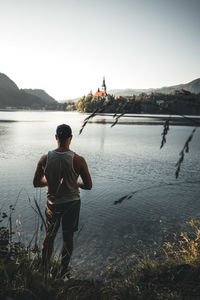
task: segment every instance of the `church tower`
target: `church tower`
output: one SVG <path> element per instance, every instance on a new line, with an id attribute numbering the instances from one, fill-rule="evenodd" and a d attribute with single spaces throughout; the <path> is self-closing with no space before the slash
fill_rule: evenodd
<path id="1" fill-rule="evenodd" d="M 99 99 L 105 99 L 107 97 L 106 86 L 105 81 L 105 77 L 104 75 L 102 85 L 100 90 L 99 87 L 97 91 L 94 96 L 95 97 L 99 97 Z"/>
<path id="2" fill-rule="evenodd" d="M 103 82 L 101 88 L 101 90 L 105 92 L 106 94 L 106 88 L 105 79 L 105 75 L 103 78 Z"/>

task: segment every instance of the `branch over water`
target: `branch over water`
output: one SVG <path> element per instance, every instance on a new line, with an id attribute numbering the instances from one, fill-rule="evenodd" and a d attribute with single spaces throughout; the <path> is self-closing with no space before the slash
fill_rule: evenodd
<path id="1" fill-rule="evenodd" d="M 178 178 L 180 171 L 181 166 L 184 160 L 185 154 L 185 153 L 189 153 L 189 144 L 191 141 L 197 128 L 198 127 L 194 128 L 186 141 L 183 148 L 180 153 L 179 152 L 180 157 L 178 161 L 175 166 L 177 167 L 175 174 L 176 178 Z"/>

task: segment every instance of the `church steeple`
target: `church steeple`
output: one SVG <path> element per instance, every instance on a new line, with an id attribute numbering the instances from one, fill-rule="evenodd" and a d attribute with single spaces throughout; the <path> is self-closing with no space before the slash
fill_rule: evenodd
<path id="1" fill-rule="evenodd" d="M 106 86 L 105 81 L 105 77 L 104 75 L 102 85 L 102 89 L 101 90 L 106 92 Z"/>
<path id="2" fill-rule="evenodd" d="M 107 96 L 106 87 L 105 81 L 105 77 L 104 75 L 103 80 L 100 90 L 99 87 L 97 91 L 94 96 L 95 97 L 99 97 L 103 99 L 104 97 L 104 100 Z"/>

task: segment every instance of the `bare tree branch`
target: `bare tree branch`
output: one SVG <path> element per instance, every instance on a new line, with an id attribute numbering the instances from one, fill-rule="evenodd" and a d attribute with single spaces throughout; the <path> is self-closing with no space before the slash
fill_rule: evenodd
<path id="1" fill-rule="evenodd" d="M 160 149 L 163 147 L 166 142 L 166 136 L 169 130 L 169 119 L 165 121 L 163 131 L 161 135 L 162 135 L 162 139 L 160 147 Z"/>
<path id="2" fill-rule="evenodd" d="M 115 126 L 118 122 L 118 121 L 126 112 L 125 113 L 125 108 L 126 108 L 128 103 L 124 103 L 126 104 L 121 104 L 118 108 L 118 109 L 114 115 L 113 118 L 115 118 L 114 122 L 112 123 L 111 127 Z M 123 112 L 119 115 L 116 114 L 121 110 Z"/>
<path id="3" fill-rule="evenodd" d="M 126 113 L 122 113 L 116 117 L 114 121 L 111 125 L 111 127 L 114 127 L 118 122 L 118 120 Z"/>
<path id="4" fill-rule="evenodd" d="M 82 126 L 79 132 L 79 136 L 81 134 L 84 128 L 91 118 L 95 117 L 95 116 L 99 114 L 97 113 L 101 113 L 104 112 L 105 109 L 110 105 L 111 105 L 111 101 L 109 101 L 105 103 L 106 102 L 104 102 L 101 108 L 98 108 L 93 112 L 86 118 L 85 118 Z"/>
<path id="5" fill-rule="evenodd" d="M 129 194 L 126 195 L 122 197 L 117 200 L 115 200 L 113 204 L 116 205 L 121 203 L 125 200 L 129 200 L 130 199 L 137 193 L 142 192 L 148 190 L 150 190 L 154 188 L 160 188 L 161 186 L 165 187 L 166 186 L 178 186 L 182 184 L 188 184 L 186 183 L 192 184 L 190 183 L 195 184 L 195 183 L 199 184 L 200 182 L 199 180 L 195 181 L 189 181 L 179 182 L 167 183 L 156 185 L 151 186 L 144 188 L 139 189 L 129 193 Z"/>
<path id="6" fill-rule="evenodd" d="M 126 102 L 125 104 L 123 103 L 121 103 L 116 110 L 113 116 L 114 119 L 121 110 L 123 111 L 124 105 L 126 105 Z"/>
<path id="7" fill-rule="evenodd" d="M 86 118 L 85 117 L 84 122 L 79 132 L 79 136 L 81 134 L 84 128 L 90 119 L 94 117 L 97 113 L 99 109 L 97 108 L 95 111 Z"/>
<path id="8" fill-rule="evenodd" d="M 183 164 L 185 153 L 188 153 L 189 151 L 189 144 L 191 141 L 197 128 L 196 126 L 192 131 L 185 143 L 183 148 L 180 153 L 179 152 L 180 157 L 178 161 L 175 166 L 177 167 L 175 174 L 176 178 L 177 179 L 179 175 L 181 166 L 182 162 Z"/>

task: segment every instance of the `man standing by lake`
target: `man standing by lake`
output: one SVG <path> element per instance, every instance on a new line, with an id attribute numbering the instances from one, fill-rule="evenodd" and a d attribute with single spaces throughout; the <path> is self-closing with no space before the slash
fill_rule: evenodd
<path id="1" fill-rule="evenodd" d="M 46 235 L 42 247 L 42 262 L 43 266 L 48 266 L 53 250 L 54 241 L 61 222 L 62 223 L 63 245 L 61 259 L 61 277 L 68 273 L 68 267 L 73 249 L 73 235 L 78 229 L 80 206 L 80 195 L 79 188 L 91 190 L 92 186 L 92 181 L 87 164 L 84 158 L 71 151 L 69 147 L 72 139 L 72 131 L 69 125 L 64 124 L 57 126 L 56 134 L 56 138 L 58 146 L 56 150 L 49 151 L 47 155 L 42 156 L 38 162 L 33 181 L 34 187 L 48 187 L 47 195 L 46 216 Z M 79 174 L 82 179 L 79 179 Z"/>

